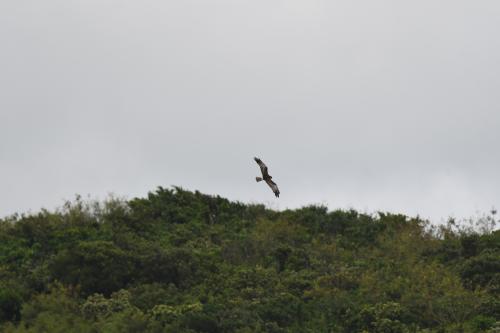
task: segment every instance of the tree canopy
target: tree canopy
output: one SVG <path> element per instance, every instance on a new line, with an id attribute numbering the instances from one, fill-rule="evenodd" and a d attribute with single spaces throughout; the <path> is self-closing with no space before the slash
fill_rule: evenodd
<path id="1" fill-rule="evenodd" d="M 479 221 L 484 228 L 463 228 L 451 220 L 447 225 L 436 227 L 421 219 L 387 213 L 365 214 L 352 210 L 329 210 L 322 206 L 310 206 L 295 210 L 275 211 L 260 205 L 245 204 L 178 188 L 167 189 L 160 187 L 146 197 L 129 200 L 109 199 L 103 202 L 84 201 L 79 197 L 58 210 L 4 218 L 0 222 L 0 331 L 5 332 L 343 332 L 437 332 L 500 332 L 500 232 L 491 228 L 496 211 Z"/>

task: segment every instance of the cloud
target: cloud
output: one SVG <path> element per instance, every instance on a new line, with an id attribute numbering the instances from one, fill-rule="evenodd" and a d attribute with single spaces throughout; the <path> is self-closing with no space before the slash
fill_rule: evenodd
<path id="1" fill-rule="evenodd" d="M 110 192 L 129 196 L 144 195 L 156 186 L 178 185 L 245 201 L 272 201 L 267 190 L 251 181 L 257 171 L 252 159 L 256 154 L 265 160 L 282 190 L 278 208 L 295 207 L 310 203 L 328 203 L 331 208 L 352 206 L 360 209 L 401 211 L 438 220 L 453 215 L 467 217 L 479 210 L 486 210 L 500 201 L 498 143 L 499 135 L 500 42 L 494 33 L 499 30 L 500 5 L 493 1 L 421 1 L 417 3 L 353 1 L 181 1 L 47 1 L 3 2 L 0 6 L 0 71 L 0 162 L 1 166 L 0 215 L 58 205 L 75 193 L 103 196 Z"/>

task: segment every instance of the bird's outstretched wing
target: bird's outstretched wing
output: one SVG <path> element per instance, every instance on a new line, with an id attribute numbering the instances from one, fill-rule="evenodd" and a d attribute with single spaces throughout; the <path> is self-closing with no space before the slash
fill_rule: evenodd
<path id="1" fill-rule="evenodd" d="M 277 184 L 270 179 L 267 179 L 265 180 L 268 185 L 272 190 L 277 198 L 278 197 L 279 197 L 280 192 L 278 187 Z"/>
<path id="2" fill-rule="evenodd" d="M 269 176 L 268 172 L 268 168 L 267 167 L 262 161 L 262 160 L 256 157 L 254 157 L 254 159 L 260 167 L 263 178 L 267 178 Z"/>

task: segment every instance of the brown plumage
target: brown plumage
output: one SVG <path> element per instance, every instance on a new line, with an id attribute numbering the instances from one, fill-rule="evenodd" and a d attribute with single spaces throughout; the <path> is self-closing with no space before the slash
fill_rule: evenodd
<path id="1" fill-rule="evenodd" d="M 261 169 L 262 177 L 256 177 L 256 181 L 259 182 L 263 180 L 264 180 L 274 193 L 276 197 L 279 197 L 280 192 L 278 188 L 277 184 L 272 181 L 272 176 L 269 175 L 267 166 L 260 159 L 256 157 L 254 157 L 254 159 L 257 163 Z"/>

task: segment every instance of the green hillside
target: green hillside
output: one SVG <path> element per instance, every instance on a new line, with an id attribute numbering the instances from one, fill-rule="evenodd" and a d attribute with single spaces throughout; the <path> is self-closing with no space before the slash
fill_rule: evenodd
<path id="1" fill-rule="evenodd" d="M 500 231 L 492 232 L 488 227 L 495 214 L 479 222 L 485 227 L 480 232 L 454 225 L 432 227 L 423 220 L 385 213 L 366 215 L 353 211 L 328 211 L 325 207 L 313 206 L 280 212 L 267 209 L 262 205 L 248 205 L 178 188 L 170 189 L 159 188 L 146 197 L 125 201 L 111 199 L 102 203 L 85 202 L 79 199 L 54 212 L 45 211 L 35 214 L 0 219 L 0 332 L 326 332 L 500 332 Z"/>

